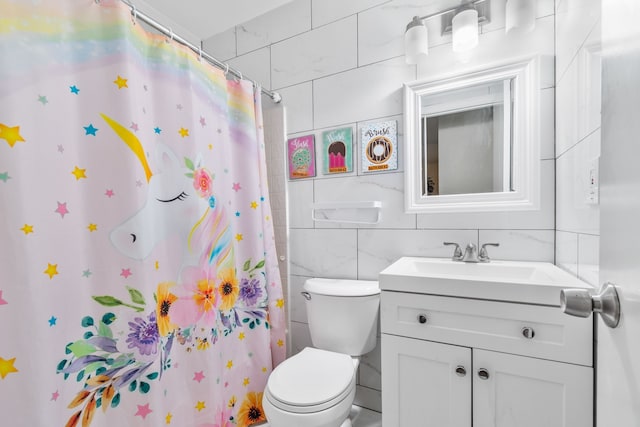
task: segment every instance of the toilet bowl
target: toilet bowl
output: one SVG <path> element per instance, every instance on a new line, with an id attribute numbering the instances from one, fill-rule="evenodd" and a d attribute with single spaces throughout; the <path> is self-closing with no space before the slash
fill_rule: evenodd
<path id="1" fill-rule="evenodd" d="M 348 417 L 355 397 L 357 368 L 359 363 L 358 356 L 368 353 L 375 347 L 377 333 L 380 289 L 377 282 L 367 281 L 332 279 L 309 279 L 304 284 L 304 294 L 310 333 L 314 348 L 308 347 L 280 364 L 270 375 L 263 396 L 263 408 L 270 427 L 352 427 Z"/>
<path id="2" fill-rule="evenodd" d="M 355 397 L 357 360 L 345 354 L 307 347 L 296 355 L 286 360 L 275 369 L 271 375 L 264 393 L 263 407 L 270 426 L 277 427 L 337 427 L 349 425 L 344 423 L 348 416 Z"/>

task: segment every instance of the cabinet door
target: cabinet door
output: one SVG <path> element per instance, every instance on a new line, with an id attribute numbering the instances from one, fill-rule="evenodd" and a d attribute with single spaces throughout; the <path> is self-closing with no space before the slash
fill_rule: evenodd
<path id="1" fill-rule="evenodd" d="M 382 345 L 382 419 L 384 427 L 471 427 L 471 348 L 461 347 L 384 334 L 381 339 Z M 458 367 L 463 367 L 457 374 Z"/>
<path id="2" fill-rule="evenodd" d="M 474 427 L 593 427 L 593 368 L 514 355 L 473 349 L 473 397 Z M 486 370 L 486 375 L 479 375 L 480 370 Z"/>

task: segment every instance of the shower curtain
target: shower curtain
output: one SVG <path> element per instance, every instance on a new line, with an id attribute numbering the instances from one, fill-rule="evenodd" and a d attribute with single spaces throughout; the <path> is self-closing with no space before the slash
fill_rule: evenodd
<path id="1" fill-rule="evenodd" d="M 4 426 L 246 426 L 265 420 L 260 399 L 269 374 L 285 356 L 284 302 L 280 283 L 269 204 L 259 91 L 250 82 L 230 80 L 191 51 L 167 38 L 147 32 L 120 1 L 70 0 L 0 0 L 0 347 L 0 424 Z"/>

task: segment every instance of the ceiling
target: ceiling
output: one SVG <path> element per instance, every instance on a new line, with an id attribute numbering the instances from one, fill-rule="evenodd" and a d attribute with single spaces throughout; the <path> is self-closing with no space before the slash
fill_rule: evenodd
<path id="1" fill-rule="evenodd" d="M 290 0 L 162 0 L 132 0 L 138 9 L 164 25 L 191 42 L 195 44 L 201 41 L 235 26 L 250 20 L 291 1 Z"/>

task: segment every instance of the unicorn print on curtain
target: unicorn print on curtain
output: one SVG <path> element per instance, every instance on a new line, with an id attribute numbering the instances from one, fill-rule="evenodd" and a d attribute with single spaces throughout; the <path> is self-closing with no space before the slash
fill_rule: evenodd
<path id="1" fill-rule="evenodd" d="M 46 1 L 0 0 L 0 146 L 0 417 L 6 426 L 247 426 L 264 421 L 261 396 L 271 370 L 285 358 L 285 317 L 267 189 L 260 97 L 249 82 L 227 80 L 224 73 L 199 60 L 198 55 L 164 37 L 152 35 L 132 19 L 128 8 L 119 1 L 69 0 Z"/>

